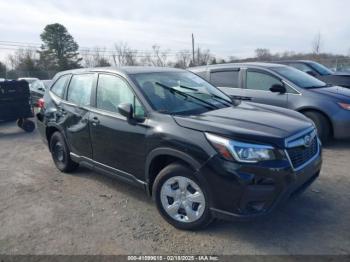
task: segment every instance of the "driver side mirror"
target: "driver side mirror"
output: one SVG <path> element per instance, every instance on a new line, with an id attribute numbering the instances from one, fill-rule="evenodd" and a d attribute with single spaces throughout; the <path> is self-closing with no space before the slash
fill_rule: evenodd
<path id="1" fill-rule="evenodd" d="M 280 84 L 274 84 L 270 89 L 271 92 L 283 94 L 286 93 L 286 89 L 285 86 L 284 86 Z"/>
<path id="2" fill-rule="evenodd" d="M 126 117 L 128 119 L 132 119 L 133 117 L 133 106 L 129 103 L 123 103 L 118 105 L 118 112 L 122 115 Z"/>
<path id="3" fill-rule="evenodd" d="M 311 71 L 306 71 L 306 73 L 314 77 L 316 77 L 317 76 L 315 72 Z"/>

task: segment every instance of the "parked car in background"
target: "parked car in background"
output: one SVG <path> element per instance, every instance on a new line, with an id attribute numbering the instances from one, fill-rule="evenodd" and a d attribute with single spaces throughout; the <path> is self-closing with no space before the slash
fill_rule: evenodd
<path id="1" fill-rule="evenodd" d="M 29 84 L 32 101 L 32 104 L 36 106 L 36 102 L 37 103 L 39 99 L 43 97 L 46 89 L 49 88 L 52 82 L 52 80 L 35 80 Z"/>
<path id="2" fill-rule="evenodd" d="M 80 164 L 100 172 L 115 176 L 145 189 L 154 199 L 160 213 L 166 221 L 181 229 L 196 229 L 208 225 L 214 217 L 231 219 L 238 218 L 251 218 L 266 214 L 288 197 L 301 191 L 311 184 L 318 176 L 321 168 L 321 148 L 315 128 L 309 120 L 302 115 L 291 110 L 259 104 L 241 103 L 233 103 L 228 96 L 201 78 L 190 72 L 178 69 L 147 67 L 127 67 L 125 68 L 108 68 L 82 69 L 63 72 L 56 75 L 51 88 L 46 90 L 41 110 L 37 115 L 38 130 L 49 147 L 55 165 L 62 172 L 72 171 Z"/>
<path id="3" fill-rule="evenodd" d="M 333 71 L 321 64 L 313 61 L 305 60 L 291 60 L 287 61 L 279 61 L 275 63 L 277 63 L 286 65 L 291 66 L 304 72 L 310 74 L 310 75 L 319 79 L 326 83 L 343 87 L 350 88 L 350 73 L 344 72 L 335 72 Z"/>
<path id="4" fill-rule="evenodd" d="M 43 83 L 45 87 L 45 89 L 49 88 L 51 86 L 52 82 L 52 80 L 41 80 Z"/>
<path id="5" fill-rule="evenodd" d="M 16 80 L 24 80 L 28 82 L 28 84 L 31 84 L 33 82 L 40 79 L 37 78 L 27 77 L 21 77 Z"/>
<path id="6" fill-rule="evenodd" d="M 327 84 L 303 72 L 292 67 L 278 64 L 266 63 L 245 63 L 243 64 L 232 64 L 212 65 L 199 67 L 189 68 L 189 70 L 209 81 L 233 98 L 282 107 L 295 110 L 303 114 L 314 122 L 322 141 L 325 142 L 331 137 L 338 138 L 350 138 L 350 90 L 342 87 Z"/>
<path id="7" fill-rule="evenodd" d="M 32 104 L 35 105 L 39 99 L 43 97 L 46 89 L 46 87 L 43 81 L 41 80 L 35 80 L 29 84 L 30 92 L 31 96 Z"/>

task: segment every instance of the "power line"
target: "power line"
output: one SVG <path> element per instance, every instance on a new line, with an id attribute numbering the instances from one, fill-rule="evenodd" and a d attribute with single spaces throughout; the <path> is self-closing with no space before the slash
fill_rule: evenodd
<path id="1" fill-rule="evenodd" d="M 0 50 L 10 50 L 15 51 L 20 50 L 24 48 L 30 48 L 27 46 L 6 46 L 8 45 L 2 46 L 4 45 L 0 44 Z M 153 54 L 151 50 L 150 53 L 144 53 L 136 51 L 135 50 L 133 57 L 144 58 L 148 57 L 152 57 Z M 81 52 L 80 55 L 93 55 L 94 50 L 78 50 Z M 106 57 L 118 57 L 118 55 L 116 51 L 112 51 L 109 53 L 103 55 Z M 178 54 L 171 53 L 161 52 L 164 53 L 168 56 L 175 56 Z M 100 50 L 98 51 L 104 53 L 106 53 Z M 86 52 L 85 54 L 83 53 Z M 88 53 L 91 52 L 90 54 Z"/>
<path id="2" fill-rule="evenodd" d="M 26 42 L 10 41 L 6 41 L 0 40 L 0 46 L 8 46 L 12 47 L 27 48 L 40 48 L 42 44 L 36 43 Z M 96 50 L 97 48 L 100 53 L 112 53 L 112 54 L 116 53 L 116 50 L 107 49 L 102 47 L 80 47 L 79 50 L 81 52 L 92 52 Z M 168 55 L 174 55 L 182 53 L 190 53 L 190 51 L 186 50 L 173 51 L 171 50 L 163 50 L 159 52 L 164 53 Z M 151 54 L 155 51 L 151 50 L 141 50 L 129 48 L 131 49 L 127 51 L 130 53 L 136 53 Z"/>

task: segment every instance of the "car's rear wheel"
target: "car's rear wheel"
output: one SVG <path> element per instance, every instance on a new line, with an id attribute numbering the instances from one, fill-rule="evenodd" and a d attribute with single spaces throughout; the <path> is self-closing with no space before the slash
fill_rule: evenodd
<path id="1" fill-rule="evenodd" d="M 327 118 L 323 115 L 317 112 L 311 111 L 306 111 L 308 112 L 304 112 L 304 115 L 310 119 L 312 120 L 316 127 L 318 134 L 319 137 L 322 142 L 322 143 L 326 143 L 329 141 L 331 134 L 331 126 Z"/>
<path id="2" fill-rule="evenodd" d="M 24 131 L 29 132 L 29 133 L 34 131 L 35 127 L 35 123 L 33 121 L 26 119 L 25 118 L 22 122 L 21 127 Z"/>
<path id="3" fill-rule="evenodd" d="M 16 123 L 19 128 L 23 128 L 22 127 L 24 119 L 22 118 L 18 118 L 20 119 L 17 119 Z"/>
<path id="4" fill-rule="evenodd" d="M 155 199 L 158 210 L 165 220 L 177 228 L 188 230 L 193 230 L 205 227 L 213 220 L 209 209 L 208 195 L 205 188 L 201 185 L 194 175 L 192 170 L 179 163 L 173 163 L 166 167 L 160 172 L 155 181 L 153 187 L 153 195 Z"/>
<path id="5" fill-rule="evenodd" d="M 78 167 L 78 164 L 73 161 L 70 157 L 70 152 L 63 136 L 60 132 L 56 131 L 51 137 L 50 142 L 50 149 L 53 160 L 56 166 L 60 171 L 65 172 L 70 172 L 74 170 Z"/>

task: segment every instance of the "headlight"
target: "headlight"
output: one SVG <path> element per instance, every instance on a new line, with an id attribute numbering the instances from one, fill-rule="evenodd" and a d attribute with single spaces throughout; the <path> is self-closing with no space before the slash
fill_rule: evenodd
<path id="1" fill-rule="evenodd" d="M 338 103 L 338 105 L 342 108 L 346 110 L 350 110 L 350 104 L 344 103 Z"/>
<path id="2" fill-rule="evenodd" d="M 255 163 L 260 161 L 271 160 L 277 159 L 276 158 L 273 147 L 266 145 L 253 144 L 232 140 L 219 136 L 208 133 L 205 134 L 207 138 L 213 146 L 221 155 L 223 157 L 228 160 L 232 160 L 234 159 L 239 162 L 250 163 Z"/>

